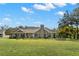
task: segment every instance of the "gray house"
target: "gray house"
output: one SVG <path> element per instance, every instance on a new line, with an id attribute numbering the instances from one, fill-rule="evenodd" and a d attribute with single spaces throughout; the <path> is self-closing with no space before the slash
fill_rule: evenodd
<path id="1" fill-rule="evenodd" d="M 56 31 L 52 30 L 48 28 L 44 27 L 44 25 L 40 25 L 40 27 L 29 27 L 25 28 L 21 29 L 23 28 L 17 28 L 19 29 L 15 30 L 16 31 L 10 34 L 10 38 L 50 38 L 55 37 Z"/>

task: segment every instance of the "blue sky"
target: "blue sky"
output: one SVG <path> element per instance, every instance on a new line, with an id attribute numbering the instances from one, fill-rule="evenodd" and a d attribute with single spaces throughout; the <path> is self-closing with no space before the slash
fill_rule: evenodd
<path id="1" fill-rule="evenodd" d="M 15 27 L 21 25 L 26 26 L 24 25 L 29 26 L 40 26 L 40 24 L 44 24 L 46 27 L 51 28 L 57 28 L 58 24 L 59 18 L 61 18 L 66 10 L 69 10 L 67 11 L 72 12 L 73 9 L 77 7 L 76 4 L 72 4 L 71 2 L 71 4 L 61 3 L 3 3 L 5 4 L 0 4 L 0 26 L 5 25 L 7 25 L 11 27 Z"/>

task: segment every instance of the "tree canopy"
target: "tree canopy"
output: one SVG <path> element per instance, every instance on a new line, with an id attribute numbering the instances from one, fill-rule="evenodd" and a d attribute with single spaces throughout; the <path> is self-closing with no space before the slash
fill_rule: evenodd
<path id="1" fill-rule="evenodd" d="M 63 37 L 66 38 L 70 38 L 68 37 L 72 38 L 79 39 L 78 34 L 79 36 L 79 27 L 78 29 L 79 25 L 79 7 L 78 7 L 74 9 L 72 13 L 70 13 L 67 11 L 65 12 L 63 17 L 60 19 L 58 27 L 59 31 L 59 35 Z M 61 34 L 62 35 L 60 35 L 60 34 Z"/>

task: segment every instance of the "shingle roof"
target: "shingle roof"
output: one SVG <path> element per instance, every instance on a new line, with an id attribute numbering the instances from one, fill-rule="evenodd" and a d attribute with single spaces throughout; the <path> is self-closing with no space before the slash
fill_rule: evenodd
<path id="1" fill-rule="evenodd" d="M 38 28 L 26 28 L 28 29 L 23 29 L 23 32 L 28 33 L 34 33 L 38 31 L 40 29 Z"/>
<path id="2" fill-rule="evenodd" d="M 20 28 L 14 33 L 18 32 L 19 33 L 23 32 L 26 33 L 34 33 L 38 31 L 39 29 L 40 31 L 40 27 L 28 27 L 26 28 L 22 28 L 24 29 Z M 44 27 L 44 31 L 45 30 L 50 33 L 54 33 L 53 30 L 52 30 L 48 28 Z"/>

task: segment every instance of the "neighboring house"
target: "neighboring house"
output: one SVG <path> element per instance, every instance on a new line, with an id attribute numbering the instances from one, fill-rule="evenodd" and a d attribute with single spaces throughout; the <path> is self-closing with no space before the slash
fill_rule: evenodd
<path id="1" fill-rule="evenodd" d="M 44 27 L 44 25 L 40 25 L 40 27 L 31 27 L 23 28 L 25 29 L 20 28 L 16 30 L 14 30 L 16 31 L 10 34 L 10 38 L 52 38 L 53 37 L 54 39 L 56 32 L 57 31 L 54 31 L 48 28 Z"/>
<path id="2" fill-rule="evenodd" d="M 2 30 L 1 28 L 0 33 L 0 37 L 5 37 L 5 30 Z"/>

